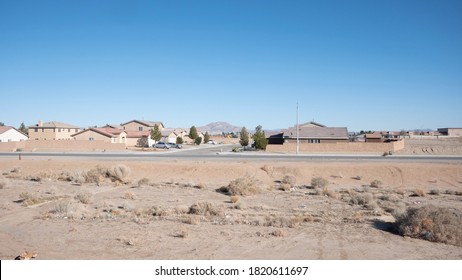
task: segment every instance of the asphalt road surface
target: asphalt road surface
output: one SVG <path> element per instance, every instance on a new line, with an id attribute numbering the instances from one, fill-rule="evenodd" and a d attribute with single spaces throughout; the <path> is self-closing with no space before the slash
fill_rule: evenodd
<path id="1" fill-rule="evenodd" d="M 209 160 L 232 161 L 246 160 L 247 161 L 266 161 L 273 162 L 277 161 L 292 162 L 392 162 L 440 162 L 462 163 L 462 156 L 436 156 L 426 155 L 422 156 L 412 155 L 398 155 L 386 156 L 366 154 L 301 154 L 297 155 L 293 154 L 276 154 L 256 151 L 235 153 L 230 151 L 237 145 L 204 145 L 199 147 L 179 150 L 140 152 L 142 151 L 112 152 L 0 152 L 0 158 L 19 158 L 20 154 L 22 158 L 51 158 L 58 157 L 79 158 L 117 160 L 136 160 L 151 161 L 170 159 L 197 160 Z"/>

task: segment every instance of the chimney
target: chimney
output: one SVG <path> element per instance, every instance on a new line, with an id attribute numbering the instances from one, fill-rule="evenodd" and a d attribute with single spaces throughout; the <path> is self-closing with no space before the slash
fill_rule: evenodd
<path id="1" fill-rule="evenodd" d="M 38 122 L 38 127 L 43 127 L 43 122 L 44 121 L 40 120 Z"/>

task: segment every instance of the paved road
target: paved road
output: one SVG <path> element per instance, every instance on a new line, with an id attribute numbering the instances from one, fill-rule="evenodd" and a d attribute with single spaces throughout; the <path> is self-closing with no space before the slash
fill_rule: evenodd
<path id="1" fill-rule="evenodd" d="M 317 154 L 301 155 L 271 154 L 263 152 L 246 152 L 236 153 L 230 152 L 234 145 L 204 145 L 197 148 L 179 150 L 148 152 L 44 152 L 30 152 L 0 153 L 0 158 L 19 158 L 19 153 L 24 158 L 37 158 L 44 157 L 48 158 L 61 157 L 115 160 L 140 160 L 147 161 L 175 159 L 192 160 L 222 160 L 237 161 L 241 160 L 252 161 L 270 161 L 274 162 L 278 161 L 289 162 L 441 162 L 462 163 L 462 156 L 416 156 L 396 155 L 384 157 L 379 155 L 347 154 Z"/>

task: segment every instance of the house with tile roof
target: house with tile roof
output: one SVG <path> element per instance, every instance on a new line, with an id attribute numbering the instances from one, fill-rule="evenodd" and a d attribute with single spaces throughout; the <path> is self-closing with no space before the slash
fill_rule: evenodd
<path id="1" fill-rule="evenodd" d="M 120 126 L 127 134 L 127 146 L 132 146 L 145 147 L 150 145 L 151 141 L 150 134 L 152 129 L 157 125 L 162 132 L 165 126 L 162 122 L 154 121 L 134 120 L 125 123 Z"/>
<path id="2" fill-rule="evenodd" d="M 29 140 L 63 140 L 74 139 L 70 136 L 81 131 L 81 129 L 77 126 L 60 122 L 53 121 L 51 122 L 44 122 L 40 121 L 35 125 L 28 127 Z"/>
<path id="3" fill-rule="evenodd" d="M 15 128 L 10 126 L 0 126 L 0 142 L 16 142 L 28 140 L 28 136 L 23 133 Z"/>
<path id="4" fill-rule="evenodd" d="M 111 143 L 121 143 L 126 144 L 127 140 L 127 133 L 121 129 L 106 127 L 100 128 L 89 128 L 79 132 L 70 136 L 75 140 L 99 141 Z"/>

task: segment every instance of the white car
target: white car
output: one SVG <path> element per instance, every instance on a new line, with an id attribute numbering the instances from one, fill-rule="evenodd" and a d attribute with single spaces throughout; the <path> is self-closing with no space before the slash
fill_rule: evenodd
<path id="1" fill-rule="evenodd" d="M 208 144 L 212 144 L 215 145 L 218 143 L 214 140 L 210 140 L 206 143 Z"/>

